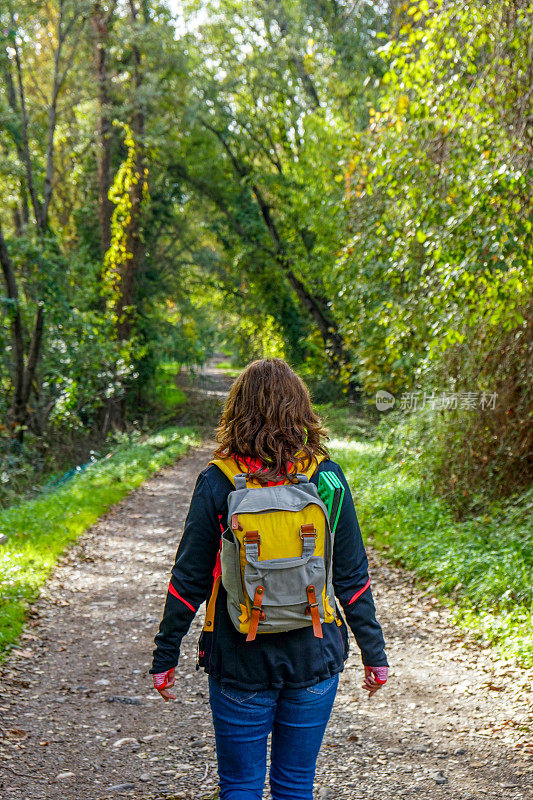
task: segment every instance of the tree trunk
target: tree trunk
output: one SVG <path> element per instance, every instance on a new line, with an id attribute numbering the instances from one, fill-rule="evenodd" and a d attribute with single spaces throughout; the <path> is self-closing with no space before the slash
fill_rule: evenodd
<path id="1" fill-rule="evenodd" d="M 252 190 L 267 229 L 274 243 L 276 250 L 276 260 L 282 269 L 300 301 L 317 326 L 323 339 L 327 353 L 335 373 L 339 373 L 343 365 L 349 368 L 351 361 L 349 354 L 346 350 L 336 322 L 329 311 L 325 298 L 312 293 L 296 275 L 293 270 L 291 260 L 285 255 L 282 243 L 268 205 L 264 199 L 258 187 L 253 185 Z"/>
<path id="2" fill-rule="evenodd" d="M 94 56 L 99 110 L 98 127 L 98 137 L 99 141 L 98 156 L 99 217 L 101 254 L 103 258 L 111 243 L 111 224 L 113 209 L 113 204 L 108 195 L 111 184 L 111 162 L 112 126 L 110 111 L 111 107 L 109 91 L 109 80 L 107 72 L 107 56 L 110 26 L 115 7 L 114 2 L 105 13 L 101 2 L 95 2 L 92 14 L 92 22 L 94 46 Z"/>
<path id="3" fill-rule="evenodd" d="M 131 210 L 126 232 L 126 258 L 120 268 L 120 287 L 115 308 L 117 318 L 116 327 L 116 336 L 119 341 L 129 341 L 132 335 L 138 273 L 144 256 L 144 245 L 142 231 L 142 218 L 145 175 L 144 144 L 145 122 L 145 113 L 139 99 L 142 93 L 143 74 L 142 69 L 142 55 L 135 38 L 132 45 L 133 89 L 132 93 L 134 110 L 131 122 L 131 126 L 135 143 L 135 161 L 133 169 L 136 178 L 131 182 L 130 191 Z M 106 411 L 106 425 L 110 427 L 124 427 L 126 411 L 125 397 L 115 397 L 109 399 Z M 135 35 L 139 13 L 134 0 L 129 0 L 130 16 Z M 141 13 L 145 23 L 149 21 L 147 8 L 141 3 Z"/>
<path id="4" fill-rule="evenodd" d="M 338 326 L 329 309 L 326 298 L 320 296 L 311 292 L 301 279 L 297 277 L 293 269 L 292 261 L 287 254 L 276 224 L 271 213 L 271 209 L 257 184 L 252 182 L 251 191 L 274 247 L 273 255 L 304 308 L 316 324 L 324 341 L 327 355 L 335 374 L 339 374 L 343 366 L 350 370 L 352 361 L 350 354 L 345 347 L 343 339 L 339 331 Z M 231 162 L 236 173 L 241 179 L 248 178 L 252 170 L 240 160 L 232 150 L 222 133 L 205 121 L 203 125 L 214 134 L 221 143 Z"/>
<path id="5" fill-rule="evenodd" d="M 135 147 L 135 161 L 134 170 L 137 178 L 132 184 L 130 192 L 131 206 L 130 220 L 126 234 L 126 250 L 129 257 L 125 264 L 121 282 L 121 291 L 117 306 L 118 319 L 117 330 L 117 337 L 121 340 L 127 340 L 131 337 L 132 327 L 132 315 L 130 309 L 134 306 L 137 277 L 144 253 L 144 248 L 142 234 L 142 211 L 144 179 L 144 147 L 143 143 L 145 126 L 144 112 L 138 100 L 143 80 L 140 49 L 134 40 L 132 51 L 133 55 L 133 65 L 135 108 L 132 121 L 132 129 L 134 133 Z M 138 14 L 134 0 L 130 0 L 130 12 L 133 24 L 137 23 Z"/>
<path id="6" fill-rule="evenodd" d="M 28 134 L 28 122 L 25 93 L 20 55 L 16 42 L 14 46 L 15 60 L 20 108 L 21 130 L 21 136 L 22 142 L 17 148 L 18 151 L 25 168 L 26 180 L 36 223 L 39 227 L 42 216 L 42 207 L 37 195 L 33 178 L 33 170 L 30 152 Z M 15 25 L 14 17 L 11 25 Z"/>
<path id="7" fill-rule="evenodd" d="M 24 346 L 25 334 L 20 310 L 18 289 L 12 262 L 7 249 L 0 221 L 0 265 L 2 269 L 7 295 L 12 305 L 10 310 L 11 320 L 11 330 L 13 354 L 13 397 L 10 415 L 16 427 L 18 440 L 22 443 L 24 435 L 24 426 L 28 418 L 28 404 L 41 350 L 43 331 L 43 309 L 40 302 L 37 308 L 32 336 L 30 342 L 26 366 L 24 362 Z"/>
<path id="8" fill-rule="evenodd" d="M 16 216 L 15 225 L 18 235 L 22 234 L 23 227 L 28 225 L 29 221 L 29 211 L 27 197 L 27 186 L 26 179 L 21 176 L 20 181 L 20 195 L 21 201 L 20 208 L 16 208 Z M 20 113 L 17 102 L 16 92 L 9 66 L 9 57 L 6 52 L 5 57 L 6 63 L 2 70 L 7 91 L 7 96 L 9 105 L 15 116 L 20 117 Z M 23 144 L 21 140 L 18 136 L 14 136 L 13 139 L 18 158 L 22 165 L 25 163 L 25 152 Z"/>

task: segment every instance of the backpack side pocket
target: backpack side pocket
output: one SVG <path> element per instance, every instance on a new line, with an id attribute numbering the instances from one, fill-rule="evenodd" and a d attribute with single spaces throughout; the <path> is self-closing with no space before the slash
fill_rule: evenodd
<path id="1" fill-rule="evenodd" d="M 221 548 L 221 561 L 222 583 L 227 594 L 227 605 L 229 614 L 234 625 L 239 631 L 241 624 L 240 616 L 247 610 L 242 584 L 238 546 L 234 541 L 223 536 Z"/>

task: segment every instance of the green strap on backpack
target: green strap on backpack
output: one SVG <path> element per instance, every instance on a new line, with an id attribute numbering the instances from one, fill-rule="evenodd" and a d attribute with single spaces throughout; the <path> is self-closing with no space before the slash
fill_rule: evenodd
<path id="1" fill-rule="evenodd" d="M 334 534 L 339 517 L 345 490 L 337 475 L 331 471 L 324 471 L 319 473 L 318 493 L 320 498 L 328 510 L 330 527 L 332 534 Z"/>

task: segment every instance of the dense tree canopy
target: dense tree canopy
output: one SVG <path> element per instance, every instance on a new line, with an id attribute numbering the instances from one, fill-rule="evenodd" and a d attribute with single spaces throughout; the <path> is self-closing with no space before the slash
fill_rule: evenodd
<path id="1" fill-rule="evenodd" d="M 328 0 L 185 0 L 177 4 L 154 0 L 53 0 L 34 2 L 5 0 L 0 9 L 0 260 L 4 280 L 0 324 L 0 412 L 6 457 L 13 457 L 15 442 L 42 454 L 54 435 L 123 426 L 148 403 L 160 363 L 199 364 L 222 345 L 239 361 L 258 355 L 285 355 L 310 381 L 318 399 L 346 393 L 362 402 L 381 388 L 423 398 L 453 396 L 446 414 L 437 409 L 431 417 L 434 468 L 451 488 L 463 476 L 508 491 L 530 470 L 531 426 L 528 385 L 531 378 L 531 162 L 532 8 L 527 0 L 383 2 Z"/>

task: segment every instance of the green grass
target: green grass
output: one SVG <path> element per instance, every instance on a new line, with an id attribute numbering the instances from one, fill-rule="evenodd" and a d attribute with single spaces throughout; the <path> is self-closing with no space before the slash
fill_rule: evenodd
<path id="1" fill-rule="evenodd" d="M 165 412 L 170 412 L 181 406 L 186 402 L 187 398 L 186 394 L 176 386 L 175 379 L 180 370 L 180 364 L 175 361 L 167 361 L 158 364 L 153 378 L 148 387 L 145 391 L 151 404 L 155 407 Z"/>
<path id="2" fill-rule="evenodd" d="M 332 456 L 340 463 L 352 488 L 362 529 L 367 539 L 393 561 L 415 571 L 452 611 L 454 623 L 472 630 L 482 640 L 496 646 L 503 654 L 525 666 L 533 666 L 533 577 L 533 489 L 511 502 L 492 506 L 481 515 L 458 521 L 444 499 L 435 496 L 422 474 L 421 465 L 392 452 L 377 439 L 352 441 L 340 438 L 331 441 Z"/>
<path id="3" fill-rule="evenodd" d="M 358 439 L 366 439 L 375 437 L 375 425 L 370 421 L 368 417 L 352 408 L 331 402 L 327 403 L 313 403 L 313 406 L 323 421 L 330 435 L 340 437 L 347 440 Z"/>
<path id="4" fill-rule="evenodd" d="M 223 361 L 216 364 L 216 369 L 224 372 L 230 377 L 237 377 L 243 371 L 244 367 L 238 367 L 233 365 L 231 361 Z"/>
<path id="5" fill-rule="evenodd" d="M 40 498 L 28 501 L 0 512 L 0 533 L 9 537 L 7 543 L 0 546 L 0 658 L 16 640 L 21 631 L 29 602 L 34 600 L 57 560 L 68 545 L 72 542 L 114 504 L 142 483 L 152 473 L 175 460 L 198 442 L 198 434 L 191 428 L 170 427 L 133 444 L 123 444 L 105 459 L 95 464 L 63 486 Z"/>

